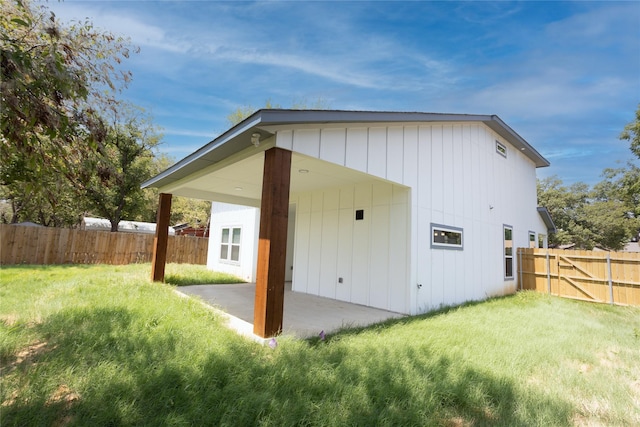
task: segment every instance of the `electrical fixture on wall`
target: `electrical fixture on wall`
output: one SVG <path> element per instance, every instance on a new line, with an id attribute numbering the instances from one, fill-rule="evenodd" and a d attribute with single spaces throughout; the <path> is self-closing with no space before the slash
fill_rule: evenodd
<path id="1" fill-rule="evenodd" d="M 309 171 L 308 169 L 299 169 L 298 172 L 302 174 L 306 174 L 310 172 Z"/>
<path id="2" fill-rule="evenodd" d="M 256 147 L 258 147 L 260 143 L 260 139 L 261 137 L 260 133 L 256 133 L 258 132 L 251 134 L 251 143 Z"/>

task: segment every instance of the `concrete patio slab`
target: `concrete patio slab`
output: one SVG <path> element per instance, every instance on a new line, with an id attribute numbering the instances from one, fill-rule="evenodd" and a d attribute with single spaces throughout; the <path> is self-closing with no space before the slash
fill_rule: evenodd
<path id="1" fill-rule="evenodd" d="M 283 334 L 303 338 L 316 336 L 321 332 L 330 333 L 344 327 L 365 326 L 393 318 L 400 318 L 406 315 L 388 311 L 292 291 L 290 281 L 285 286 L 283 322 Z M 255 292 L 255 284 L 216 285 L 195 285 L 178 287 L 177 291 L 185 295 L 199 297 L 209 305 L 226 313 L 228 326 L 236 330 L 241 334 L 260 341 L 259 337 L 253 336 L 253 315 Z"/>

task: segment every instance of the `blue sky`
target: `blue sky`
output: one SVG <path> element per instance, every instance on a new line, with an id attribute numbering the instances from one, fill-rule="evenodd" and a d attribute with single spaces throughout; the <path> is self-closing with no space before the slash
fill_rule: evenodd
<path id="1" fill-rule="evenodd" d="M 581 181 L 593 184 L 600 181 L 603 168 L 620 166 L 632 158 L 627 142 L 617 139 L 624 126 L 632 121 L 640 100 L 640 2 L 340 2 L 301 2 L 297 1 L 239 2 L 70 1 L 47 4 L 62 21 L 91 19 L 95 26 L 130 38 L 142 51 L 123 64 L 135 76 L 123 97 L 147 109 L 165 134 L 160 150 L 179 160 L 228 129 L 227 116 L 240 106 L 262 107 L 267 100 L 286 108 L 296 103 L 314 104 L 321 99 L 331 109 L 497 114 L 551 162 L 551 167 L 537 170 L 539 179 L 556 174 L 566 183 Z"/>

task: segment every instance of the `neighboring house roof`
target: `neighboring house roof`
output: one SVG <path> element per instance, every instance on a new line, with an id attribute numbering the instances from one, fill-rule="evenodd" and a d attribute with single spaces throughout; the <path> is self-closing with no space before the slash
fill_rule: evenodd
<path id="1" fill-rule="evenodd" d="M 24 222 L 11 224 L 10 225 L 22 226 L 35 227 L 42 227 L 42 225 L 33 222 L 28 221 Z"/>
<path id="2" fill-rule="evenodd" d="M 128 232 L 150 234 L 154 234 L 156 230 L 156 224 L 154 223 L 131 221 L 126 221 L 124 220 L 119 222 L 118 227 L 118 231 L 123 232 Z M 82 221 L 81 228 L 86 230 L 111 231 L 111 224 L 109 220 L 102 218 L 84 217 Z M 169 227 L 169 235 L 175 235 L 175 231 L 173 227 Z"/>
<path id="3" fill-rule="evenodd" d="M 446 114 L 436 113 L 322 110 L 296 110 L 264 109 L 256 112 L 193 153 L 166 170 L 142 184 L 143 188 L 151 187 L 162 188 L 195 173 L 251 146 L 252 135 L 258 133 L 262 141 L 275 133 L 273 127 L 296 124 L 332 124 L 401 123 L 456 122 L 482 122 L 531 159 L 537 167 L 549 167 L 549 162 L 518 134 L 495 115 Z"/>
<path id="4" fill-rule="evenodd" d="M 625 252 L 629 252 L 640 253 L 640 243 L 638 242 L 630 242 L 626 244 L 623 250 Z"/>
<path id="5" fill-rule="evenodd" d="M 537 207 L 537 210 L 547 228 L 549 233 L 556 233 L 557 230 L 555 224 L 554 224 L 549 212 L 546 207 Z"/>
<path id="6" fill-rule="evenodd" d="M 565 250 L 572 249 L 576 247 L 576 244 L 574 243 L 571 243 L 567 244 L 557 245 L 557 249 Z"/>

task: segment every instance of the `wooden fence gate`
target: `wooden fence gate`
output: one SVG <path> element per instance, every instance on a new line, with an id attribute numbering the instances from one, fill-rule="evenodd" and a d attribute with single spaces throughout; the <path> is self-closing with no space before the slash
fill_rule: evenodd
<path id="1" fill-rule="evenodd" d="M 554 249 L 536 249 L 521 248 L 517 249 L 519 268 L 519 288 L 534 290 L 562 297 L 604 303 L 640 306 L 640 253 L 581 251 L 570 251 Z"/>

